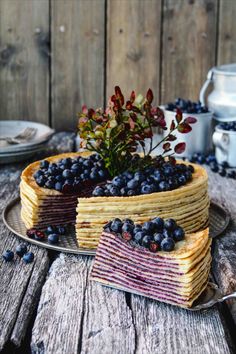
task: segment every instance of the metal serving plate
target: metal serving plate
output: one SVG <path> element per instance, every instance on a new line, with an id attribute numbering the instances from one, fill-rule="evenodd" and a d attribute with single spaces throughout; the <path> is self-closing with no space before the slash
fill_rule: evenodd
<path id="1" fill-rule="evenodd" d="M 76 239 L 75 232 L 74 228 L 72 226 L 66 235 L 61 235 L 58 245 L 52 245 L 47 242 L 47 240 L 43 241 L 39 241 L 31 239 L 26 236 L 26 228 L 24 224 L 21 219 L 20 213 L 21 207 L 20 198 L 18 197 L 11 201 L 5 208 L 3 212 L 3 220 L 8 229 L 18 236 L 24 240 L 42 247 L 57 251 L 71 253 L 75 254 L 90 255 L 95 255 L 95 250 L 86 249 L 82 249 L 78 247 Z M 210 208 L 210 237 L 214 238 L 218 236 L 224 232 L 227 227 L 229 223 L 230 217 L 227 212 L 220 206 L 214 203 L 211 203 Z"/>

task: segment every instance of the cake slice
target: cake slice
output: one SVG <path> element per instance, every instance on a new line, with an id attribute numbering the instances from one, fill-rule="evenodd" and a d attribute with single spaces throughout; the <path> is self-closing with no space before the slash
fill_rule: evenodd
<path id="1" fill-rule="evenodd" d="M 211 240 L 208 235 L 208 229 L 194 233 L 186 234 L 184 238 L 177 242 L 173 232 L 167 238 L 163 238 L 159 244 L 154 241 L 156 233 L 150 236 L 149 245 L 137 240 L 135 233 L 128 242 L 124 233 L 116 232 L 106 229 L 101 235 L 91 276 L 92 280 L 97 281 L 105 285 L 134 293 L 171 304 L 187 308 L 191 307 L 194 301 L 197 299 L 207 286 L 211 262 Z M 168 249 L 164 247 L 162 241 L 167 239 L 171 238 L 175 240 L 174 244 Z M 158 245 L 152 249 L 152 244 Z"/>

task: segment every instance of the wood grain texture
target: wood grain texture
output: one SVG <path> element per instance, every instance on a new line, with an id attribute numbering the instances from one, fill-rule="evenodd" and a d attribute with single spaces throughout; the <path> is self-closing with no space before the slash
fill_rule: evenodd
<path id="1" fill-rule="evenodd" d="M 219 13 L 219 26 L 218 49 L 218 64 L 222 64 L 231 63 L 235 62 L 236 54 L 236 48 L 235 44 L 236 40 L 236 24 L 235 20 L 236 14 L 236 2 L 233 0 L 220 0 Z"/>
<path id="2" fill-rule="evenodd" d="M 172 306 L 166 305 L 159 302 L 150 300 L 136 295 L 131 295 L 131 306 L 133 314 L 136 331 L 136 353 L 166 353 L 170 354 L 179 353 L 190 354 L 194 353 L 205 354 L 223 354 L 230 353 L 218 311 L 216 308 L 205 311 L 197 312 L 192 312 Z"/>
<path id="3" fill-rule="evenodd" d="M 105 37 L 105 0 L 72 0 L 68 1 L 60 0 L 52 0 L 51 4 L 52 8 L 51 28 L 52 32 L 52 121 L 53 127 L 59 130 L 66 129 L 76 129 L 77 121 L 77 114 L 83 104 L 93 107 L 99 107 L 103 106 L 104 100 L 104 59 Z"/>
<path id="4" fill-rule="evenodd" d="M 0 257 L 0 352 L 8 340 L 11 340 L 15 345 L 19 346 L 24 338 L 29 322 L 37 304 L 41 289 L 44 283 L 49 264 L 48 254 L 46 250 L 29 244 L 27 248 L 35 254 L 35 261 L 31 264 L 26 264 L 16 256 L 13 262 L 7 263 Z M 8 165 L 0 166 L 0 214 L 8 202 L 19 194 L 20 173 L 29 162 L 25 162 L 12 165 Z M 57 133 L 50 142 L 48 149 L 44 152 L 44 156 L 48 156 L 51 153 L 57 153 L 71 151 L 74 145 L 73 136 L 69 133 Z M 7 249 L 15 250 L 16 246 L 20 243 L 20 239 L 16 237 L 5 227 L 1 217 L 0 222 L 0 256 Z M 42 153 L 41 156 L 35 155 L 35 159 L 42 158 Z"/>
<path id="5" fill-rule="evenodd" d="M 0 85 L 1 89 L 0 100 L 0 120 L 10 119 L 38 121 L 44 123 L 49 123 L 49 66 L 49 50 L 48 46 L 49 24 L 49 0 L 32 1 L 24 0 L 0 0 Z"/>
<path id="6" fill-rule="evenodd" d="M 231 179 L 224 178 L 212 172 L 208 169 L 210 183 L 209 184 L 209 190 L 211 199 L 226 208 L 229 212 L 231 217 L 231 221 L 230 225 L 224 234 L 215 240 L 213 263 L 213 273 L 220 287 L 226 295 L 236 291 L 236 215 L 236 196 L 235 192 L 236 188 L 236 181 Z M 236 325 L 236 299 L 227 300 L 227 303 L 235 323 Z"/>
<path id="7" fill-rule="evenodd" d="M 124 292 L 105 287 L 98 283 L 90 281 L 88 281 L 85 296 L 85 306 L 83 324 L 83 333 L 81 347 L 81 353 L 88 354 L 105 353 L 103 354 L 118 353 L 122 354 L 125 353 L 134 353 L 135 349 L 135 328 L 133 323 L 132 312 L 126 302 L 126 295 Z"/>
<path id="8" fill-rule="evenodd" d="M 47 280 L 43 288 L 32 333 L 31 349 L 33 353 L 51 353 L 55 354 L 70 353 L 70 354 L 77 353 L 78 349 L 80 336 L 82 335 L 82 323 L 84 308 L 84 298 L 87 281 L 89 260 L 85 257 L 78 257 L 64 254 L 60 254 L 51 267 Z"/>
<path id="9" fill-rule="evenodd" d="M 164 0 L 163 17 L 163 30 L 162 45 L 163 49 L 162 58 L 162 76 L 161 103 L 171 102 L 177 97 L 181 97 L 187 99 L 198 100 L 200 89 L 205 80 L 208 70 L 215 65 L 216 32 L 217 26 L 217 0 L 211 0 L 207 1 L 203 0 L 191 0 L 187 1 L 175 0 Z"/>
<path id="10" fill-rule="evenodd" d="M 120 86 L 125 95 L 129 95 L 133 89 L 137 92 L 145 95 L 148 88 L 152 88 L 155 96 L 156 103 L 159 102 L 160 58 L 161 19 L 161 1 L 153 0 L 109 0 L 107 14 L 107 98 L 112 95 L 115 84 Z"/>

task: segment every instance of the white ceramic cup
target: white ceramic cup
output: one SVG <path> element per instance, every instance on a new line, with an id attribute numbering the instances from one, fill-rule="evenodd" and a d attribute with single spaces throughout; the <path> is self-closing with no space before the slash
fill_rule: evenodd
<path id="1" fill-rule="evenodd" d="M 215 146 L 215 153 L 217 161 L 220 165 L 223 161 L 227 161 L 230 167 L 236 167 L 236 132 L 234 131 L 229 131 L 221 129 L 219 126 L 215 126 L 215 131 L 213 135 L 213 142 Z"/>
<path id="2" fill-rule="evenodd" d="M 210 112 L 198 114 L 190 113 L 183 113 L 183 118 L 186 118 L 190 116 L 196 118 L 197 122 L 191 125 L 192 131 L 186 134 L 178 133 L 180 132 L 174 132 L 174 135 L 176 135 L 177 139 L 174 143 L 184 142 L 186 143 L 186 147 L 185 151 L 181 154 L 176 155 L 179 157 L 191 157 L 193 153 L 205 153 L 209 152 L 212 148 L 212 135 L 213 131 L 212 126 L 212 121 L 213 113 L 211 110 Z M 164 109 L 166 123 L 168 128 L 170 127 L 171 121 L 175 119 L 176 112 L 169 111 Z M 165 137 L 168 134 L 169 130 L 163 132 Z"/>

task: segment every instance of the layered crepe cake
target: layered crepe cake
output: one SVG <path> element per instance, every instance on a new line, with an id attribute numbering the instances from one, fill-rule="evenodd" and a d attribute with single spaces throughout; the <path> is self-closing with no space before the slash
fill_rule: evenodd
<path id="1" fill-rule="evenodd" d="M 186 234 L 185 239 L 176 243 L 174 251 L 168 252 L 160 251 L 153 253 L 145 248 L 126 241 L 121 236 L 111 232 L 103 232 L 97 249 L 95 261 L 90 278 L 107 286 L 113 287 L 148 297 L 157 300 L 186 308 L 191 307 L 194 301 L 197 299 L 207 286 L 211 260 L 211 255 L 210 251 L 211 241 L 208 236 L 208 229 L 199 232 Z"/>
<path id="2" fill-rule="evenodd" d="M 141 195 L 118 197 L 109 196 L 97 197 L 92 196 L 92 192 L 97 182 L 92 182 L 88 184 L 82 184 L 72 193 L 66 193 L 52 189 L 41 187 L 35 181 L 34 174 L 40 169 L 40 160 L 29 165 L 22 173 L 20 187 L 20 191 L 22 207 L 21 212 L 22 219 L 28 229 L 35 227 L 41 229 L 45 228 L 49 225 L 54 225 L 71 223 L 75 225 L 77 239 L 79 247 L 88 248 L 96 248 L 104 225 L 113 217 L 123 218 L 128 216 L 136 222 L 143 222 L 152 219 L 155 214 L 165 218 L 172 217 L 184 228 L 185 232 L 190 233 L 200 230 L 206 227 L 208 223 L 208 219 L 209 199 L 207 189 L 207 173 L 201 166 L 197 165 L 191 164 L 194 168 L 191 181 L 180 187 L 174 190 Z M 76 159 L 80 156 L 89 157 L 90 153 L 68 153 L 46 158 L 49 163 L 56 163 L 66 158 Z"/>

